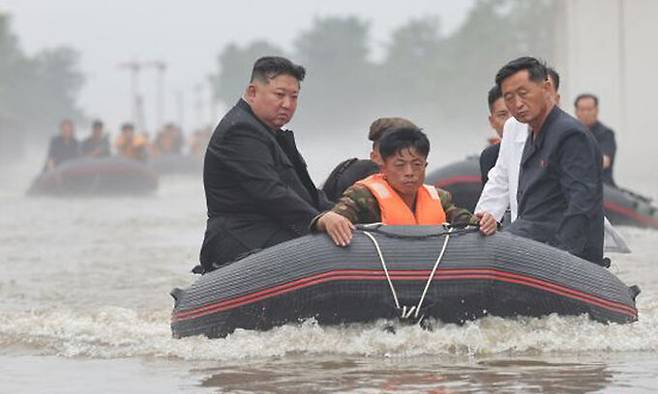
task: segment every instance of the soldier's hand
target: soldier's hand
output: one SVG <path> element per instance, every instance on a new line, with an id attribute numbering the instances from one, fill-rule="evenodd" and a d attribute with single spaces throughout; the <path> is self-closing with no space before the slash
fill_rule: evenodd
<path id="1" fill-rule="evenodd" d="M 495 233 L 497 229 L 497 222 L 494 216 L 487 212 L 479 212 L 474 215 L 479 219 L 480 232 L 485 236 L 490 235 Z"/>
<path id="2" fill-rule="evenodd" d="M 352 233 L 355 228 L 353 224 L 348 219 L 343 216 L 331 211 L 329 211 L 320 217 L 318 221 L 318 230 L 327 232 L 330 237 L 335 243 L 338 246 L 346 247 L 351 241 L 352 237 Z"/>

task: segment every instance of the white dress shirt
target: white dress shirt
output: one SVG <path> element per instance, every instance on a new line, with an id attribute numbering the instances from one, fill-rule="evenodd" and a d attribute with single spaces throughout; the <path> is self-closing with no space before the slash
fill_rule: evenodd
<path id="1" fill-rule="evenodd" d="M 528 125 L 517 121 L 514 117 L 510 117 L 505 123 L 498 158 L 494 166 L 488 173 L 488 180 L 484 187 L 475 209 L 475 213 L 489 212 L 500 222 L 506 210 L 510 208 L 512 222 L 516 219 L 518 212 L 517 194 L 519 178 L 520 165 L 524 147 L 528 134 Z"/>

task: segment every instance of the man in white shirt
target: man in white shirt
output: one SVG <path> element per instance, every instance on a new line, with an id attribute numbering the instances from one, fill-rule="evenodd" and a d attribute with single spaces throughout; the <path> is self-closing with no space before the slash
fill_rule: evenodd
<path id="1" fill-rule="evenodd" d="M 481 176 L 483 185 L 487 182 L 489 171 L 495 166 L 500 150 L 500 140 L 502 137 L 504 124 L 511 116 L 503 98 L 501 90 L 498 85 L 494 85 L 488 92 L 489 122 L 491 127 L 494 129 L 499 140 L 497 143 L 492 143 L 485 148 L 480 155 L 479 161 Z"/>
<path id="2" fill-rule="evenodd" d="M 528 126 L 511 117 L 505 123 L 498 158 L 494 167 L 489 171 L 488 180 L 484 186 L 478 202 L 475 209 L 475 213 L 482 212 L 489 212 L 500 222 L 503 218 L 506 211 L 509 207 L 511 223 L 516 220 L 518 213 L 518 206 L 517 195 L 519 179 L 520 165 L 524 147 L 528 134 Z M 630 253 L 630 250 L 622 237 L 612 226 L 606 218 L 604 218 L 604 227 L 605 231 L 604 242 L 604 250 L 608 252 Z M 554 69 L 549 67 L 548 76 L 552 86 L 553 99 L 558 107 L 560 102 L 559 85 L 560 80 L 559 75 Z"/>

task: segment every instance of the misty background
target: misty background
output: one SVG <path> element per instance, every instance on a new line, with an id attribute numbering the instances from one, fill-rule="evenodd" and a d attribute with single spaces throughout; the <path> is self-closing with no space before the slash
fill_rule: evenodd
<path id="1" fill-rule="evenodd" d="M 375 2 L 336 1 L 330 4 L 248 1 L 228 6 L 220 2 L 121 1 L 110 4 L 72 0 L 58 2 L 7 0 L 0 2 L 0 153 L 2 162 L 19 158 L 30 146 L 43 147 L 63 117 L 76 120 L 79 139 L 88 133 L 88 124 L 95 118 L 103 119 L 113 135 L 124 120 L 136 122 L 139 128 L 154 135 L 164 122 L 181 123 L 186 133 L 215 124 L 240 95 L 246 84 L 254 59 L 265 54 L 282 54 L 307 67 L 300 105 L 291 125 L 302 142 L 322 144 L 334 140 L 333 150 L 344 145 L 346 140 L 364 147 L 369 122 L 380 116 L 407 116 L 426 130 L 445 160 L 479 152 L 492 132 L 487 123 L 486 94 L 499 67 L 516 56 L 531 55 L 544 59 L 562 74 L 562 106 L 572 113 L 572 97 L 586 90 L 601 97 L 601 120 L 616 130 L 619 149 L 618 167 L 632 184 L 642 188 L 642 178 L 652 175 L 636 157 L 651 154 L 644 140 L 648 122 L 628 112 L 644 110 L 633 103 L 633 65 L 658 63 L 650 44 L 653 30 L 645 31 L 658 10 L 652 1 L 539 0 L 415 1 L 385 5 Z M 656 83 L 653 75 L 636 88 Z"/>

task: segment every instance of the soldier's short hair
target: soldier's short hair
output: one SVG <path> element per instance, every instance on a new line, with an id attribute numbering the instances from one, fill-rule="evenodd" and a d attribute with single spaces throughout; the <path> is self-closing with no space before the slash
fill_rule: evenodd
<path id="1" fill-rule="evenodd" d="M 430 143 L 425 133 L 423 133 L 418 127 L 403 127 L 390 130 L 379 140 L 379 151 L 383 161 L 403 150 L 412 148 L 418 153 L 426 158 L 428 156 L 430 148 Z"/>

